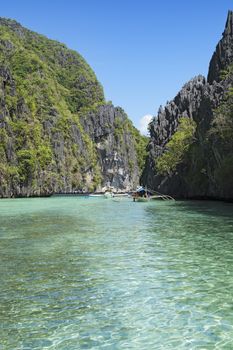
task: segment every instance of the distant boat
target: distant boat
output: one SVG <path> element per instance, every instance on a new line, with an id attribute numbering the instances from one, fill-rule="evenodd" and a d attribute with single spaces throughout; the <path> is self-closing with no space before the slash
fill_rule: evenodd
<path id="1" fill-rule="evenodd" d="M 90 194 L 87 196 L 92 197 L 104 197 L 104 195 L 102 194 Z"/>
<path id="2" fill-rule="evenodd" d="M 104 194 L 104 198 L 109 199 L 114 197 L 114 194 L 111 192 L 106 191 Z"/>
<path id="3" fill-rule="evenodd" d="M 136 190 L 132 195 L 134 203 L 135 202 L 147 202 L 151 200 L 174 200 L 174 198 L 169 195 L 165 195 L 160 193 L 153 190 L 150 190 L 146 188 L 143 188 L 143 186 L 139 186 Z"/>
<path id="4" fill-rule="evenodd" d="M 131 196 L 127 193 L 115 193 L 107 191 L 104 193 L 92 193 L 87 196 L 92 197 L 101 197 L 107 199 L 116 199 L 120 200 L 124 197 L 129 197 Z"/>

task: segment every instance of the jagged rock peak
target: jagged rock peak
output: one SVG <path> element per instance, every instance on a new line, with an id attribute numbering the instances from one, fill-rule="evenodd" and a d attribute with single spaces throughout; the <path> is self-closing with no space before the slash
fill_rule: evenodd
<path id="1" fill-rule="evenodd" d="M 222 39 L 219 42 L 216 47 L 216 49 L 211 59 L 209 66 L 208 78 L 207 79 L 209 83 L 213 83 L 213 81 L 215 81 L 219 82 L 221 79 L 221 71 L 225 69 L 232 63 L 233 63 L 233 11 L 228 11 L 227 21 L 226 22 L 225 29 L 222 35 Z"/>
<path id="2" fill-rule="evenodd" d="M 203 75 L 198 75 L 185 84 L 173 100 L 169 101 L 164 107 L 160 106 L 157 116 L 153 118 L 152 122 L 150 124 L 150 133 L 151 137 L 156 139 L 159 144 L 165 144 L 170 138 L 177 128 L 179 118 L 183 116 L 193 118 L 193 113 L 196 109 L 200 99 L 207 89 L 208 84 L 206 83 L 206 79 Z"/>
<path id="3" fill-rule="evenodd" d="M 228 11 L 227 21 L 226 22 L 225 29 L 223 35 L 232 35 L 233 33 L 233 11 Z"/>

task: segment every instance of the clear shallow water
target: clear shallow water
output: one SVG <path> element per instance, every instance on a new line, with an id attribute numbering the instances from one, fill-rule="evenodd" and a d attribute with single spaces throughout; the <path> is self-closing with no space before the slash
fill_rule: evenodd
<path id="1" fill-rule="evenodd" d="M 42 199 L 0 200 L 0 350 L 28 349 L 57 349 L 62 350 L 85 349 L 136 349 L 140 350 L 161 349 L 233 349 L 233 204 L 206 202 L 174 202 L 134 203 L 127 199 L 117 202 L 99 198 L 54 197 Z"/>

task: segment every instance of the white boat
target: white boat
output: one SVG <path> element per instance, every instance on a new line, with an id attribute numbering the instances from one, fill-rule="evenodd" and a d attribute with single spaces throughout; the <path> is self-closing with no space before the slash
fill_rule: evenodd
<path id="1" fill-rule="evenodd" d="M 129 193 L 114 193 L 114 197 L 129 197 L 130 196 Z"/>
<path id="2" fill-rule="evenodd" d="M 114 196 L 115 195 L 111 192 L 106 192 L 105 191 L 104 196 L 106 199 L 113 198 Z"/>
<path id="3" fill-rule="evenodd" d="M 104 195 L 102 194 L 90 194 L 87 196 L 92 197 L 104 197 Z"/>

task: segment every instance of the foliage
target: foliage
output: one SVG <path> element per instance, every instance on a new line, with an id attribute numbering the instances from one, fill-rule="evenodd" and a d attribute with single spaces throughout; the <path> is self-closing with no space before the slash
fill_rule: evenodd
<path id="1" fill-rule="evenodd" d="M 32 150 L 29 149 L 25 150 L 21 150 L 17 152 L 18 159 L 19 163 L 19 172 L 21 181 L 26 181 L 30 179 L 28 178 L 31 178 L 36 169 L 36 164 L 37 162 L 35 150 Z"/>
<path id="2" fill-rule="evenodd" d="M 213 120 L 211 124 L 211 127 L 209 131 L 208 136 L 213 139 L 214 138 L 227 145 L 231 146 L 233 142 L 233 93 L 231 89 L 230 89 L 227 94 L 226 93 L 225 99 L 215 111 Z"/>
<path id="3" fill-rule="evenodd" d="M 112 104 L 104 100 L 103 90 L 91 68 L 77 52 L 67 49 L 65 45 L 23 28 L 13 20 L 0 20 L 0 66 L 9 72 L 9 79 L 3 79 L 0 75 L 0 100 L 4 106 L 4 126 L 0 131 L 0 156 L 1 182 L 19 184 L 23 186 L 30 184 L 35 189 L 39 186 L 44 191 L 48 191 L 55 186 L 57 190 L 65 184 L 71 183 L 73 188 L 82 189 L 88 182 L 89 189 L 96 189 L 102 180 L 95 141 L 86 133 L 79 118 L 85 119 L 91 113 L 95 113 L 102 104 Z M 114 128 L 115 143 L 118 151 L 128 153 L 128 163 L 131 173 L 135 171 L 134 166 L 138 163 L 141 171 L 147 154 L 146 147 L 148 139 L 142 136 L 128 119 L 121 110 L 119 114 L 115 119 Z M 136 149 L 137 158 L 131 160 L 132 148 Z M 106 129 L 113 127 L 106 122 Z M 128 138 L 133 141 L 129 146 Z"/>
<path id="4" fill-rule="evenodd" d="M 136 128 L 132 127 L 131 131 L 134 139 L 134 145 L 137 155 L 137 160 L 140 172 L 141 174 L 144 168 L 146 159 L 148 154 L 147 150 L 147 146 L 149 139 L 149 138 L 145 136 L 140 134 L 140 133 Z"/>
<path id="5" fill-rule="evenodd" d="M 225 69 L 220 72 L 220 76 L 221 80 L 224 80 L 232 76 L 233 70 L 233 64 L 229 64 L 231 65 L 228 65 Z"/>
<path id="6" fill-rule="evenodd" d="M 220 166 L 215 169 L 215 176 L 218 187 L 222 189 L 222 193 L 225 197 L 232 196 L 233 194 L 233 175 L 232 177 L 233 171 L 233 155 L 229 153 L 230 154 L 225 155 L 222 160 Z"/>
<path id="7" fill-rule="evenodd" d="M 103 90 L 91 68 L 77 52 L 67 49 L 65 45 L 49 39 L 23 28 L 13 20 L 1 20 L 0 27 L 0 66 L 9 70 L 14 80 L 4 82 L 4 92 L 0 87 L 0 98 L 5 102 L 7 126 L 0 130 L 0 166 L 2 170 L 2 181 L 8 181 L 13 176 L 19 176 L 21 183 L 28 183 L 37 186 L 37 179 L 41 177 L 45 186 L 49 186 L 55 177 L 55 172 L 59 172 L 59 181 L 66 177 L 72 177 L 72 184 L 78 188 L 84 184 L 82 173 L 89 171 L 93 172 L 93 186 L 96 187 L 101 181 L 100 171 L 97 161 L 97 156 L 94 144 L 77 121 L 78 115 L 91 110 L 94 111 L 99 105 L 104 103 Z M 71 128 L 78 127 L 83 142 L 86 146 L 84 157 L 78 147 L 74 147 L 74 141 Z M 10 147 L 14 147 L 14 158 L 9 162 L 6 155 Z M 61 142 L 63 142 L 63 158 L 60 159 L 58 153 Z M 11 145 L 7 142 L 10 138 Z M 50 129 L 46 130 L 46 124 Z"/>
<path id="8" fill-rule="evenodd" d="M 114 135 L 117 140 L 121 145 L 121 147 L 123 147 L 125 143 L 123 136 L 128 134 L 133 140 L 133 144 L 134 148 L 136 151 L 137 159 L 137 163 L 139 168 L 140 174 L 142 173 L 145 163 L 146 158 L 148 153 L 146 147 L 148 143 L 148 137 L 144 136 L 142 136 L 138 130 L 133 126 L 133 123 L 126 117 L 123 121 L 121 117 L 116 117 L 114 123 Z M 129 159 L 129 167 L 132 174 L 134 170 L 132 158 L 130 161 Z"/>
<path id="9" fill-rule="evenodd" d="M 214 155 L 215 160 L 214 175 L 215 180 L 218 187 L 221 191 L 223 196 L 228 197 L 233 196 L 233 183 L 232 179 L 233 165 L 233 158 L 232 154 L 233 144 L 233 92 L 231 84 L 224 99 L 218 108 L 214 112 L 214 117 L 212 122 L 211 127 L 208 133 L 208 143 L 211 148 Z M 231 65 L 228 71 L 229 71 L 228 76 L 229 81 L 233 81 L 233 70 Z"/>
<path id="10" fill-rule="evenodd" d="M 177 131 L 173 135 L 168 143 L 167 143 L 165 152 L 161 156 L 157 158 L 156 163 L 156 169 L 159 174 L 170 174 L 175 171 L 177 166 L 184 158 L 191 145 L 194 141 L 194 136 L 196 128 L 196 124 L 193 120 L 189 118 L 181 117 L 179 121 L 179 125 Z"/>

